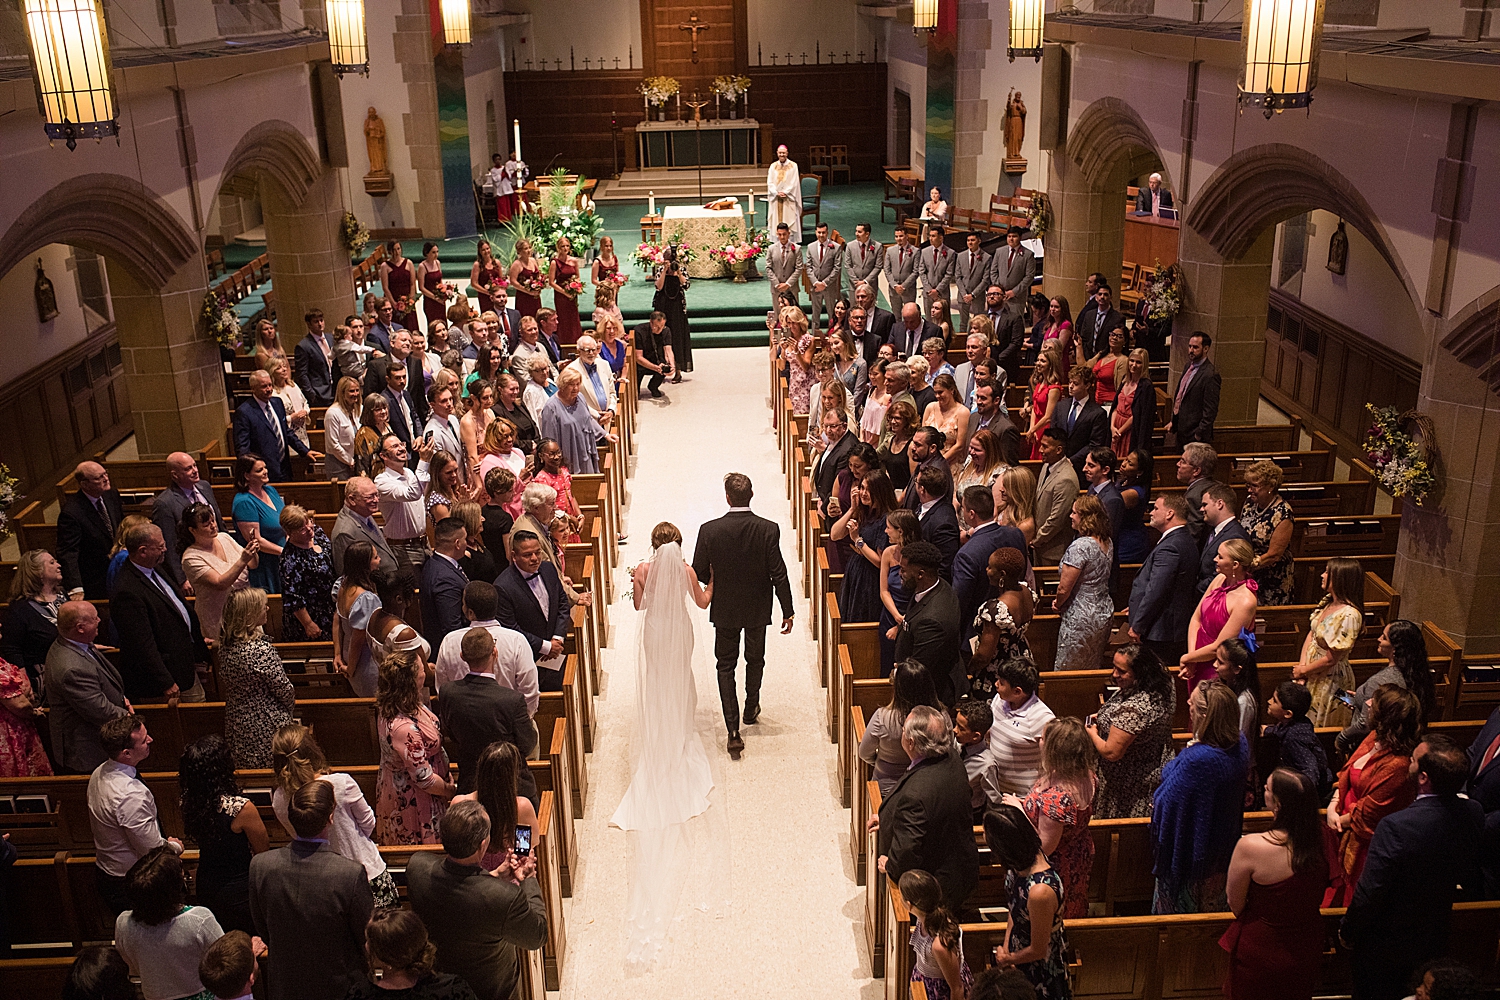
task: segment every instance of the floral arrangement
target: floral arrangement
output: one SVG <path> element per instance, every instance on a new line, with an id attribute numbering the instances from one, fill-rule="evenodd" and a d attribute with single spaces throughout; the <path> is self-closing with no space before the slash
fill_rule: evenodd
<path id="1" fill-rule="evenodd" d="M 1393 407 L 1378 407 L 1373 404 L 1365 404 L 1375 420 L 1365 439 L 1365 450 L 1376 472 L 1378 482 L 1395 497 L 1409 497 L 1419 505 L 1436 484 L 1430 447 L 1434 429 L 1430 418 L 1413 410 L 1401 414 Z M 1415 425 L 1420 437 L 1409 434 L 1405 428 L 1408 423 Z"/>
<path id="2" fill-rule="evenodd" d="M 563 282 L 561 286 L 572 298 L 577 299 L 584 289 L 580 277 L 574 276 Z"/>
<path id="3" fill-rule="evenodd" d="M 655 76 L 644 78 L 639 87 L 639 92 L 643 94 L 649 104 L 653 106 L 661 106 L 671 97 L 679 93 L 680 87 L 678 80 L 668 76 Z"/>
<path id="4" fill-rule="evenodd" d="M 694 262 L 698 256 L 692 245 L 683 239 L 680 228 L 666 244 L 654 242 L 640 243 L 631 255 L 632 261 L 644 271 L 652 272 L 666 265 L 668 249 L 675 248 L 677 262 L 684 268 Z"/>
<path id="5" fill-rule="evenodd" d="M 370 238 L 369 230 L 363 226 L 352 212 L 346 211 L 343 215 L 340 226 L 340 236 L 343 244 L 353 257 L 360 255 Z"/>
<path id="6" fill-rule="evenodd" d="M 622 287 L 627 284 L 629 279 L 628 275 L 621 271 L 614 271 L 602 276 L 602 283 L 611 283 L 617 287 Z"/>
<path id="7" fill-rule="evenodd" d="M 751 85 L 751 80 L 748 76 L 722 75 L 714 78 L 711 84 L 711 89 L 713 93 L 729 100 L 736 100 L 741 95 L 747 92 Z"/>
<path id="8" fill-rule="evenodd" d="M 0 462 L 0 540 L 9 536 L 11 527 L 8 515 L 9 508 L 17 501 L 19 481 L 11 473 L 6 465 Z"/>
<path id="9" fill-rule="evenodd" d="M 546 275 L 550 268 L 549 262 L 538 260 L 538 268 L 533 274 L 524 270 L 517 276 L 517 283 L 520 288 L 534 295 L 540 295 L 548 284 Z"/>
<path id="10" fill-rule="evenodd" d="M 603 219 L 594 211 L 594 204 L 581 196 L 581 189 L 585 179 L 582 175 L 570 183 L 567 168 L 558 168 L 551 173 L 549 182 L 539 185 L 539 200 L 531 209 L 513 217 L 506 223 L 505 230 L 510 245 L 506 250 L 507 257 L 513 254 L 514 242 L 523 238 L 528 240 L 539 254 L 552 251 L 559 239 L 567 237 L 574 255 L 582 255 L 593 247 L 604 228 Z"/>
<path id="11" fill-rule="evenodd" d="M 1045 194 L 1038 192 L 1033 196 L 1032 201 L 1027 213 L 1027 224 L 1034 238 L 1042 239 L 1050 227 L 1052 213 L 1049 200 Z"/>
<path id="12" fill-rule="evenodd" d="M 1180 312 L 1182 291 L 1181 272 L 1177 264 L 1163 268 L 1157 259 L 1155 274 L 1144 297 L 1149 320 L 1159 322 L 1169 320 Z"/>
<path id="13" fill-rule="evenodd" d="M 716 232 L 726 242 L 722 245 L 713 247 L 707 251 L 710 257 L 723 263 L 726 267 L 736 262 L 747 262 L 755 260 L 764 254 L 767 248 L 766 234 L 763 230 L 750 229 L 743 240 L 738 239 L 738 235 L 730 226 L 723 226 Z"/>
<path id="14" fill-rule="evenodd" d="M 240 344 L 241 330 L 238 317 L 226 298 L 211 290 L 205 297 L 200 314 L 206 332 L 221 348 L 233 350 Z"/>

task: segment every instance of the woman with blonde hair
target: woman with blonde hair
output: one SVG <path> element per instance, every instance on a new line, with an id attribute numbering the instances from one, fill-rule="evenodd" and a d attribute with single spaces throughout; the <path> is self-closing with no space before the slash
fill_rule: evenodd
<path id="1" fill-rule="evenodd" d="M 443 749 L 437 718 L 421 699 L 420 660 L 414 651 L 393 651 L 380 660 L 378 685 L 375 697 L 381 761 L 378 779 L 375 838 L 381 845 L 390 846 L 440 843 L 439 827 L 447 803 L 457 790 L 449 775 L 449 764 Z"/>
<path id="2" fill-rule="evenodd" d="M 787 363 L 788 377 L 788 389 L 794 413 L 807 413 L 810 402 L 810 392 L 815 379 L 813 356 L 817 337 L 809 331 L 808 319 L 801 309 L 795 306 L 789 306 L 782 309 L 780 316 L 782 327 L 782 358 Z"/>
<path id="3" fill-rule="evenodd" d="M 927 406 L 922 418 L 922 425 L 936 427 L 945 435 L 945 442 L 942 453 L 952 470 L 956 470 L 964 461 L 968 442 L 971 413 L 965 405 L 953 376 L 947 372 L 936 376 L 933 383 L 934 401 Z"/>
<path id="4" fill-rule="evenodd" d="M 527 466 L 526 455 L 516 446 L 516 427 L 510 420 L 495 416 L 486 428 L 480 453 L 479 477 L 481 481 L 490 469 L 500 467 L 509 468 L 519 479 Z"/>
<path id="5" fill-rule="evenodd" d="M 449 516 L 458 518 L 464 522 L 466 530 L 466 552 L 459 560 L 460 568 L 470 580 L 493 581 L 499 574 L 496 557 L 486 549 L 483 537 L 483 518 L 481 505 L 471 500 L 452 505 Z"/>
<path id="6" fill-rule="evenodd" d="M 1291 505 L 1278 493 L 1285 477 L 1282 468 L 1268 459 L 1261 459 L 1251 464 L 1243 473 L 1247 499 L 1238 517 L 1256 551 L 1254 572 L 1261 589 L 1261 603 L 1269 607 L 1294 603 L 1294 555 L 1290 544 L 1294 533 L 1295 521 Z"/>
<path id="7" fill-rule="evenodd" d="M 954 475 L 954 501 L 957 506 L 963 492 L 967 487 L 977 485 L 992 489 L 1004 471 L 1010 468 L 1001 453 L 1002 444 L 999 436 L 987 429 L 981 429 L 974 434 L 967 444 L 965 462 Z"/>
<path id="8" fill-rule="evenodd" d="M 618 305 L 618 286 L 611 282 L 596 284 L 593 291 L 593 307 L 592 317 L 597 337 L 602 338 L 603 329 L 606 322 L 611 321 L 618 324 L 623 331 L 624 319 Z"/>
<path id="9" fill-rule="evenodd" d="M 239 769 L 269 768 L 272 764 L 271 743 L 276 730 L 293 721 L 294 689 L 274 645 L 263 631 L 269 610 L 266 591 L 252 587 L 233 592 L 225 606 L 219 637 L 217 676 L 225 702 L 225 735 Z"/>
<path id="10" fill-rule="evenodd" d="M 1217 573 L 1195 609 L 1189 625 L 1189 651 L 1181 658 L 1179 674 L 1191 692 L 1199 681 L 1216 677 L 1214 666 L 1221 643 L 1246 631 L 1253 632 L 1258 586 L 1250 575 L 1254 560 L 1254 550 L 1246 540 L 1237 538 L 1220 543 L 1214 561 Z"/>
<path id="11" fill-rule="evenodd" d="M 114 540 L 106 573 L 106 594 L 113 599 L 118 573 L 128 558 L 124 540 L 129 531 L 138 526 L 152 523 L 148 517 L 142 514 L 127 514 L 121 520 L 115 531 Z"/>
<path id="12" fill-rule="evenodd" d="M 62 566 L 48 550 L 37 548 L 20 553 L 10 588 L 9 601 L 0 635 L 0 657 L 24 669 L 38 689 L 48 652 L 58 635 L 57 614 L 67 597 L 62 589 Z"/>
<path id="13" fill-rule="evenodd" d="M 605 317 L 602 322 L 596 317 L 595 321 L 597 341 L 601 358 L 609 364 L 615 379 L 617 393 L 623 384 L 625 364 L 631 347 L 624 331 L 623 320 L 618 315 L 618 306 L 612 306 L 615 314 Z M 606 289 L 612 287 L 606 285 L 602 287 Z"/>
<path id="14" fill-rule="evenodd" d="M 1031 460 L 1041 460 L 1040 439 L 1043 432 L 1051 425 L 1058 402 L 1063 394 L 1066 377 L 1059 360 L 1060 356 L 1054 345 L 1049 345 L 1041 351 L 1034 366 L 1030 382 L 1031 420 L 1022 437 L 1031 444 Z"/>
<path id="15" fill-rule="evenodd" d="M 515 240 L 514 249 L 515 255 L 508 272 L 509 284 L 515 293 L 516 309 L 522 317 L 535 317 L 542 304 L 540 291 L 545 285 L 539 261 L 535 256 L 530 240 L 523 238 Z"/>
<path id="16" fill-rule="evenodd" d="M 1071 519 L 1076 536 L 1068 546 L 1060 562 L 1058 586 L 1053 607 L 1061 616 L 1054 668 L 1062 670 L 1096 670 L 1102 668 L 1102 656 L 1109 642 L 1114 605 L 1109 589 L 1109 579 L 1113 563 L 1113 543 L 1108 515 L 1097 495 L 1090 493 L 1078 497 L 1073 503 Z"/>
<path id="17" fill-rule="evenodd" d="M 1034 541 L 1036 531 L 1035 514 L 1037 483 L 1035 475 L 1023 466 L 1011 466 L 1003 472 L 993 487 L 995 497 L 998 523 L 1019 529 L 1029 545 Z"/>
<path id="18" fill-rule="evenodd" d="M 256 365 L 263 368 L 269 359 L 276 358 L 286 359 L 287 355 L 280 344 L 275 323 L 267 318 L 260 318 L 255 324 L 251 339 L 246 345 L 248 354 L 254 356 Z"/>
<path id="19" fill-rule="evenodd" d="M 843 385 L 857 405 L 867 393 L 869 381 L 868 367 L 859 352 L 847 327 L 842 326 L 829 331 L 829 345 L 834 357 L 833 374 Z"/>
<path id="20" fill-rule="evenodd" d="M 1065 889 L 1063 918 L 1087 917 L 1089 909 L 1088 889 L 1095 852 L 1094 842 L 1088 831 L 1098 780 L 1098 752 L 1082 721 L 1070 715 L 1053 719 L 1044 729 L 1041 744 L 1041 769 L 1037 780 L 1023 801 L 1007 795 L 1002 801 L 1021 807 L 1037 829 L 1045 856 L 1061 877 Z"/>
<path id="21" fill-rule="evenodd" d="M 304 445 L 310 445 L 308 430 L 310 423 L 310 404 L 299 386 L 291 378 L 291 363 L 283 357 L 268 359 L 262 367 L 271 377 L 274 395 L 282 400 L 288 424 L 294 436 Z"/>
<path id="22" fill-rule="evenodd" d="M 425 502 L 429 528 L 435 527 L 438 522 L 448 517 L 453 505 L 472 496 L 473 491 L 462 482 L 460 460 L 446 450 L 435 452 L 429 462 L 430 477 Z"/>
<path id="23" fill-rule="evenodd" d="M 591 283 L 596 286 L 595 297 L 596 304 L 600 288 L 612 286 L 617 289 L 619 284 L 615 277 L 621 274 L 619 260 L 616 254 L 613 239 L 607 235 L 602 235 L 599 240 L 599 249 L 591 268 Z"/>
<path id="24" fill-rule="evenodd" d="M 324 418 L 325 450 L 324 468 L 330 479 L 343 482 L 355 473 L 356 465 L 354 446 L 361 424 L 363 408 L 360 383 L 354 378 L 346 375 L 339 379 L 335 388 L 333 404 L 328 407 Z"/>
<path id="25" fill-rule="evenodd" d="M 993 321 L 985 314 L 974 314 L 970 319 L 966 333 L 970 335 L 978 334 L 984 337 L 987 344 L 994 345 L 996 338 L 996 333 Z"/>
<path id="26" fill-rule="evenodd" d="M 1149 376 L 1150 354 L 1142 347 L 1130 351 L 1123 364 L 1117 363 L 1114 369 L 1116 383 L 1114 411 L 1111 415 L 1111 443 L 1116 455 L 1122 460 L 1135 451 L 1149 451 L 1157 407 L 1154 384 Z"/>
<path id="27" fill-rule="evenodd" d="M 280 523 L 287 536 L 282 556 L 281 572 L 282 592 L 282 641 L 289 642 L 325 640 L 331 633 L 334 614 L 334 573 L 331 542 L 309 511 L 299 505 L 289 504 L 281 510 Z"/>

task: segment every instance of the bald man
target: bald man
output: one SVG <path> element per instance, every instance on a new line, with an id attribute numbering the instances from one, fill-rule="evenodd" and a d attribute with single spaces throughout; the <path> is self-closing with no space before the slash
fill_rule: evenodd
<path id="1" fill-rule="evenodd" d="M 77 491 L 68 495 L 61 506 L 57 526 L 57 556 L 62 566 L 64 586 L 70 599 L 107 599 L 106 574 L 115 535 L 123 515 L 120 493 L 112 488 L 107 470 L 97 462 L 86 461 L 78 464 L 74 474 Z"/>
<path id="2" fill-rule="evenodd" d="M 154 498 L 151 519 L 162 531 L 167 550 L 161 566 L 162 572 L 189 595 L 193 592 L 181 568 L 181 554 L 177 545 L 177 527 L 186 509 L 193 504 L 205 504 L 212 508 L 216 522 L 222 524 L 222 516 L 213 491 L 209 484 L 202 481 L 196 460 L 188 453 L 174 451 L 165 462 L 170 485 Z"/>

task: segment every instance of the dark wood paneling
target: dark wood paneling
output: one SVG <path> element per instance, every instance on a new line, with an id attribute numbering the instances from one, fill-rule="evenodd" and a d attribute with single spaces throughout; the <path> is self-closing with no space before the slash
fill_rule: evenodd
<path id="1" fill-rule="evenodd" d="M 858 63 L 844 65 L 818 65 L 783 67 L 755 67 L 748 73 L 752 81 L 749 97 L 751 115 L 772 129 L 773 144 L 786 143 L 790 157 L 800 163 L 805 177 L 808 173 L 808 147 L 814 145 L 846 144 L 854 180 L 879 181 L 886 147 L 886 63 Z"/>
<path id="2" fill-rule="evenodd" d="M 641 71 L 507 72 L 504 76 L 507 113 L 520 120 L 523 137 L 523 149 L 533 172 L 540 175 L 550 168 L 561 167 L 596 178 L 613 176 L 611 118 L 620 126 L 622 148 L 628 137 L 624 130 L 640 121 L 644 112 L 638 87 L 645 74 Z"/>
<path id="3" fill-rule="evenodd" d="M 714 76 L 743 72 L 747 64 L 748 38 L 747 0 L 641 0 L 642 60 L 647 75 L 665 75 L 679 79 L 684 98 L 697 89 L 701 96 L 712 96 L 707 86 Z M 692 33 L 679 27 L 695 13 L 708 30 L 697 31 L 698 62 L 692 62 Z"/>

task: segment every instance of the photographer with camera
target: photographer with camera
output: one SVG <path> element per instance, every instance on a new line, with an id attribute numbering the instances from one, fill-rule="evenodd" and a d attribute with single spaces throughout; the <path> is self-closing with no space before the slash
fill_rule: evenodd
<path id="1" fill-rule="evenodd" d="M 671 333 L 667 328 L 666 314 L 656 309 L 651 314 L 648 322 L 640 324 L 634 329 L 634 350 L 641 378 L 649 377 L 646 386 L 653 398 L 662 398 L 661 385 L 674 372 Z"/>
<path id="2" fill-rule="evenodd" d="M 670 244 L 665 252 L 664 265 L 655 277 L 656 290 L 653 300 L 653 309 L 664 314 L 670 334 L 673 355 L 671 379 L 673 383 L 682 383 L 682 372 L 692 372 L 691 334 L 686 311 L 685 292 L 690 283 L 682 268 L 676 244 Z"/>

